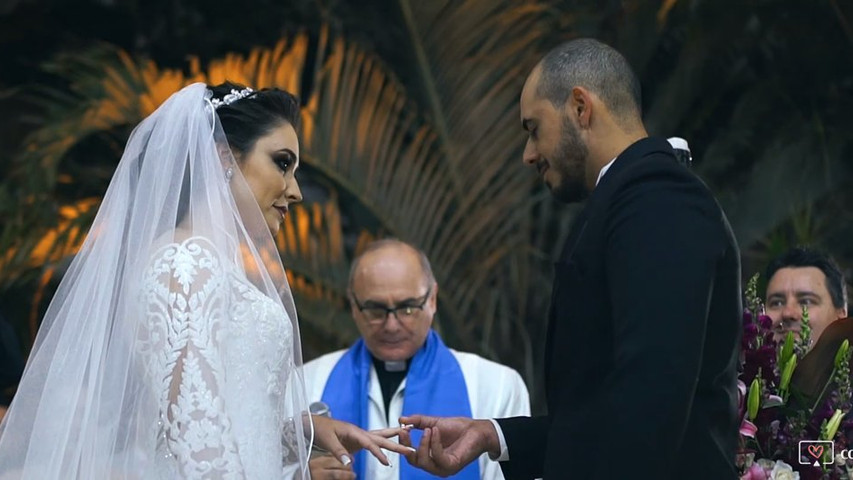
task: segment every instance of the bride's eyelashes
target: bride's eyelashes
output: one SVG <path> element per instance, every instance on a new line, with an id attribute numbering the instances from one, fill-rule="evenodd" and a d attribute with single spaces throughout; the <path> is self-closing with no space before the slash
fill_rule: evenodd
<path id="1" fill-rule="evenodd" d="M 296 162 L 296 155 L 292 150 L 288 149 L 283 150 L 279 151 L 272 154 L 272 160 L 281 171 L 283 173 L 287 173 L 288 169 L 292 167 Z"/>

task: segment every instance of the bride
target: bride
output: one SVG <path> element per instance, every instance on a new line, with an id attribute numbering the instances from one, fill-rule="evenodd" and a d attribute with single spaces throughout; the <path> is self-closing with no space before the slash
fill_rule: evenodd
<path id="1" fill-rule="evenodd" d="M 176 93 L 134 129 L 85 243 L 66 274 L 46 314 L 17 393 L 0 429 L 0 478 L 29 479 L 185 478 L 239 479 L 308 478 L 307 460 L 312 443 L 332 452 L 346 469 L 352 452 L 365 447 L 387 465 L 380 447 L 401 453 L 407 449 L 385 438 L 398 434 L 396 429 L 370 433 L 345 423 L 310 415 L 304 390 L 296 309 L 273 237 L 292 204 L 303 200 L 294 174 L 299 166 L 298 105 L 292 94 L 276 89 L 254 90 L 228 83 L 213 87 L 195 83 Z"/>

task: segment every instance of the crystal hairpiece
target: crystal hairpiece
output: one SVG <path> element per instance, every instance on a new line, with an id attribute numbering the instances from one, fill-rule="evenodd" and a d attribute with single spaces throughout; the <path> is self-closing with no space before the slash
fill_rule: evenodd
<path id="1" fill-rule="evenodd" d="M 251 88 L 248 87 L 241 90 L 232 89 L 230 93 L 225 95 L 222 99 L 212 98 L 210 101 L 214 108 L 217 109 L 225 105 L 229 105 L 252 94 L 255 91 Z"/>

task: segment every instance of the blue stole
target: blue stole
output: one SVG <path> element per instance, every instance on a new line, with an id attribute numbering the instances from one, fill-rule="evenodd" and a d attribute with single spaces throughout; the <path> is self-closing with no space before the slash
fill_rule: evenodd
<path id="1" fill-rule="evenodd" d="M 466 385 L 459 363 L 434 330 L 430 330 L 425 343 L 412 359 L 406 379 L 402 412 L 404 416 L 418 414 L 446 417 L 462 416 L 471 418 L 471 409 Z M 372 360 L 363 339 L 359 339 L 341 358 L 334 367 L 325 385 L 322 399 L 329 407 L 333 418 L 349 422 L 364 428 L 368 428 L 369 383 Z M 433 479 L 437 477 L 413 467 L 400 456 L 400 480 Z M 475 480 L 480 479 L 479 464 L 476 460 L 448 479 Z M 355 455 L 354 470 L 358 478 L 365 478 L 366 450 L 361 450 Z M 423 431 L 411 430 L 412 445 L 418 447 Z"/>

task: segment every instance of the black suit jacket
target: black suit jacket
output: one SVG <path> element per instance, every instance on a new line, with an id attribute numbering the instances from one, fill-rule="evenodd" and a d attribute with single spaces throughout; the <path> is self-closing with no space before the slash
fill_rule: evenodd
<path id="1" fill-rule="evenodd" d="M 736 478 L 734 462 L 738 431 L 736 382 L 742 311 L 739 252 L 726 217 L 705 185 L 676 159 L 670 145 L 664 139 L 648 138 L 636 142 L 620 154 L 593 191 L 577 219 L 555 268 L 546 350 L 546 393 L 549 413 L 546 417 L 499 419 L 511 459 L 501 465 L 507 479 L 661 479 L 726 480 Z"/>

